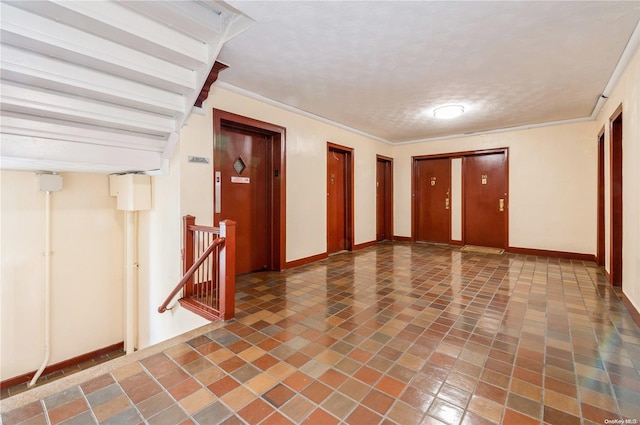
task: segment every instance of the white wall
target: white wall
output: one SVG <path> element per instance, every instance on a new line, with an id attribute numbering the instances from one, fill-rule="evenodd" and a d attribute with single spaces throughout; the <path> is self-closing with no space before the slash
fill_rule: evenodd
<path id="1" fill-rule="evenodd" d="M 560 251 L 576 253 L 595 254 L 596 244 L 596 200 L 595 189 L 597 182 L 596 167 L 597 149 L 593 142 L 595 123 L 591 121 L 564 125 L 498 133 L 404 145 L 395 148 L 396 166 L 395 191 L 395 234 L 401 236 L 411 236 L 411 176 L 412 156 L 459 152 L 509 147 L 509 246 L 514 247 Z"/>
<path id="2" fill-rule="evenodd" d="M 63 173 L 63 191 L 51 193 L 52 248 L 51 265 L 52 292 L 51 319 L 51 365 L 123 341 L 122 301 L 123 295 L 123 213 L 115 210 L 115 199 L 109 196 L 108 177 L 104 175 Z M 1 171 L 0 175 L 1 183 L 1 261 L 0 282 L 1 328 L 0 340 L 1 350 L 0 375 L 3 380 L 39 369 L 44 357 L 44 288 L 45 194 L 39 191 L 35 172 Z"/>
<path id="3" fill-rule="evenodd" d="M 609 242 L 610 238 L 609 230 L 610 186 L 609 153 L 610 131 L 609 120 L 614 111 L 622 104 L 623 110 L 623 246 L 623 292 L 640 312 L 640 50 L 638 50 L 597 117 L 596 132 L 604 127 L 605 131 L 605 232 L 606 252 L 605 267 L 609 272 L 610 250 Z M 598 135 L 594 133 L 594 141 Z"/>

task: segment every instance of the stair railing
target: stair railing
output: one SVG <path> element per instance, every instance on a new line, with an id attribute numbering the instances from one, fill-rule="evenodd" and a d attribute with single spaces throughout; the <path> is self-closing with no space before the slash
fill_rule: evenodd
<path id="1" fill-rule="evenodd" d="M 220 228 L 196 225 L 194 216 L 184 216 L 183 221 L 183 269 L 184 275 L 162 305 L 158 308 L 158 312 L 162 313 L 169 309 L 168 305 L 179 292 L 183 290 L 183 297 L 178 302 L 185 308 L 209 320 L 221 319 L 226 320 L 233 318 L 235 313 L 235 221 L 225 220 L 220 222 Z M 199 255 L 195 262 L 194 255 Z"/>

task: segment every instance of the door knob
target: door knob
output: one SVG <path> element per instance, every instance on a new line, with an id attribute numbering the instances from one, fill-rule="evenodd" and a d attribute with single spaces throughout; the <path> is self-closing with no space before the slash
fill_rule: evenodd
<path id="1" fill-rule="evenodd" d="M 445 209 L 447 209 L 448 211 L 449 207 L 449 203 L 450 205 L 449 198 L 446 198 L 445 201 Z"/>
<path id="2" fill-rule="evenodd" d="M 502 212 L 504 211 L 504 199 L 502 198 L 500 199 L 499 200 L 499 211 Z"/>

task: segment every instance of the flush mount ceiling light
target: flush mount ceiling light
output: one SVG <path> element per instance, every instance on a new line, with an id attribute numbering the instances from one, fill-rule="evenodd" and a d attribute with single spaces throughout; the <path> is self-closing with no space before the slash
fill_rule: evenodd
<path id="1" fill-rule="evenodd" d="M 433 114 L 435 118 L 442 119 L 450 119 L 455 118 L 461 116 L 464 112 L 464 107 L 461 105 L 445 105 L 434 109 Z"/>

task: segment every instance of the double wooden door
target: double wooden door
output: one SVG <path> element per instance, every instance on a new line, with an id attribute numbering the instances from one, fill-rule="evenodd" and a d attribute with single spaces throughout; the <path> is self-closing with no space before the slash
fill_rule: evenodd
<path id="1" fill-rule="evenodd" d="M 488 247 L 507 248 L 507 222 L 508 212 L 506 151 L 501 151 L 495 152 L 462 155 L 463 161 L 461 172 L 461 195 L 457 198 L 452 196 L 452 170 L 450 157 L 422 158 L 414 159 L 414 236 L 417 241 L 441 243 L 459 243 Z M 462 203 L 461 208 L 457 208 L 461 228 L 462 240 L 452 240 L 452 206 L 454 202 Z"/>

